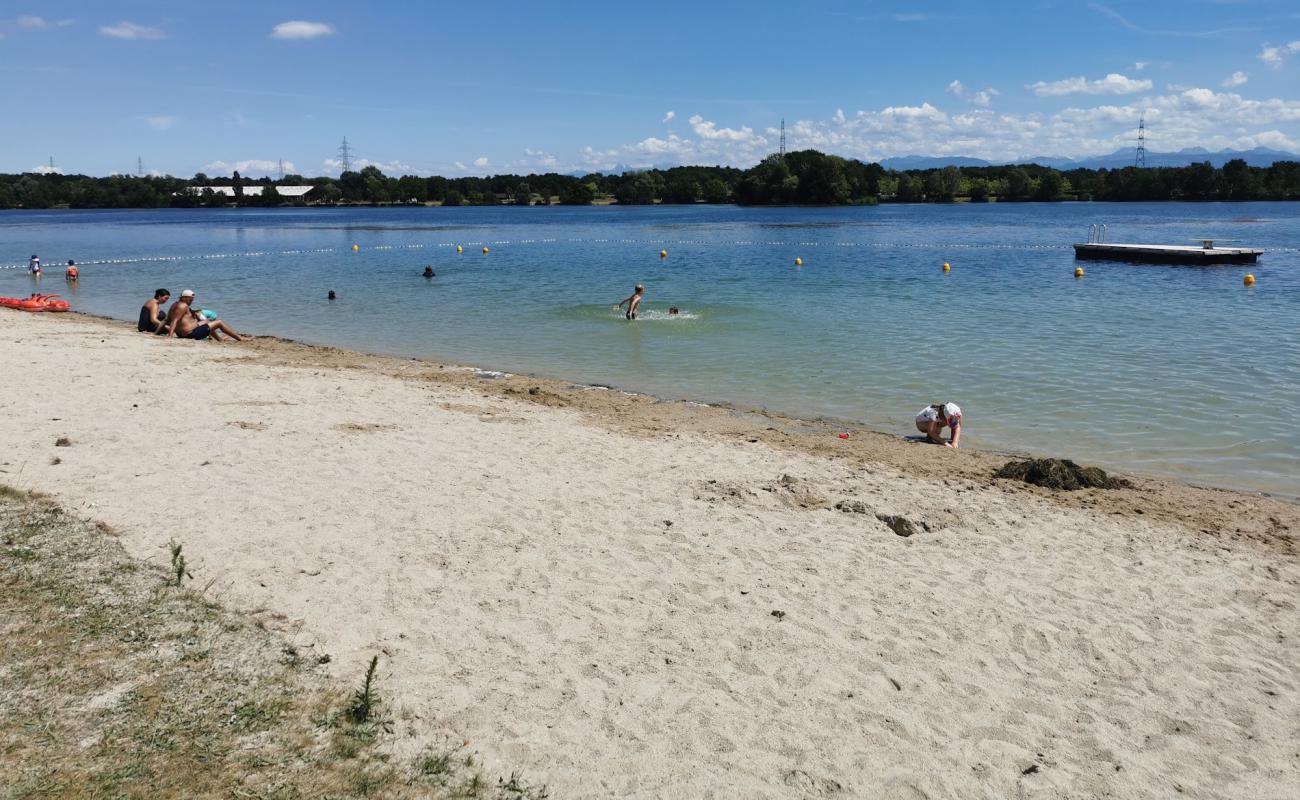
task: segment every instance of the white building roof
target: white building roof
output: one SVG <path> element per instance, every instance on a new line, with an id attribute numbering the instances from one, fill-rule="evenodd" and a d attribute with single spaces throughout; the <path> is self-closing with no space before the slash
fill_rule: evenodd
<path id="1" fill-rule="evenodd" d="M 287 198 L 303 197 L 316 187 L 309 185 L 299 185 L 297 186 L 275 186 L 276 190 L 279 196 Z M 235 196 L 234 187 L 228 186 L 213 186 L 209 187 L 191 186 L 188 190 L 194 194 L 202 194 L 205 189 L 210 189 L 213 193 L 231 197 Z M 265 188 L 261 185 L 248 185 L 243 187 L 243 196 L 260 196 Z"/>

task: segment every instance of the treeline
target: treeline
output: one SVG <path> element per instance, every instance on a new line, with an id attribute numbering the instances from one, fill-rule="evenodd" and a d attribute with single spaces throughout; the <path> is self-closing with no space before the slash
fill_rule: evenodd
<path id="1" fill-rule="evenodd" d="M 951 202 L 1095 200 L 1102 201 L 1181 201 L 1300 200 L 1300 162 L 1278 162 L 1267 168 L 1252 167 L 1242 160 L 1228 161 L 1221 169 L 1205 163 L 1181 167 L 1058 170 L 1036 165 L 957 167 L 897 172 L 872 164 L 807 150 L 770 156 L 748 170 L 725 167 L 693 166 L 577 176 L 556 173 L 453 178 L 385 175 L 374 166 L 344 173 L 338 178 L 290 175 L 279 181 L 243 179 L 236 171 L 230 178 L 211 178 L 201 173 L 192 178 L 111 176 L 106 178 L 53 174 L 0 175 L 0 208 L 132 208 L 371 204 L 512 205 L 613 203 L 630 205 L 703 203 L 844 205 L 886 202 Z M 313 186 L 306 195 L 282 196 L 276 187 Z M 213 191 L 213 187 L 231 187 L 232 194 Z"/>

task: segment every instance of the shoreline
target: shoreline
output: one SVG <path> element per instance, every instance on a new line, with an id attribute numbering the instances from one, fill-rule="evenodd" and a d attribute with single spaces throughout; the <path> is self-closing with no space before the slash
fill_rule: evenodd
<path id="1" fill-rule="evenodd" d="M 1300 506 L 1251 495 L 1143 480 L 1128 489 L 1056 492 L 991 477 L 1004 457 L 914 445 L 886 434 L 853 433 L 848 441 L 817 425 L 517 375 L 483 378 L 477 370 L 265 339 L 228 347 L 156 338 L 99 317 L 5 313 L 0 358 L 11 380 L 0 386 L 0 483 L 46 492 L 70 512 L 109 525 L 130 556 L 165 565 L 170 541 L 183 544 L 194 585 L 234 610 L 252 610 L 299 651 L 333 655 L 324 672 L 351 682 L 378 653 L 402 735 L 391 742 L 398 760 L 439 742 L 472 740 L 490 773 L 518 769 L 561 797 L 760 796 L 1015 796 L 1018 792 L 1147 797 L 1188 785 L 1207 797 L 1282 796 L 1300 775 L 1289 738 L 1300 719 L 1287 698 L 1300 686 L 1300 634 L 1294 612 Z"/>
<path id="2" fill-rule="evenodd" d="M 473 385 L 503 397 L 554 407 L 576 409 L 609 428 L 642 435 L 658 435 L 667 431 L 654 413 L 667 407 L 682 430 L 714 433 L 727 438 L 751 439 L 810 455 L 877 461 L 921 478 L 961 478 L 1040 495 L 1071 507 L 1087 506 L 1099 495 L 1114 499 L 1128 495 L 1130 502 L 1116 513 L 1133 513 L 1139 505 L 1133 495 L 1172 493 L 1182 502 L 1235 494 L 1292 509 L 1300 522 L 1300 497 L 1230 486 L 1197 483 L 1122 469 L 1107 470 L 1110 475 L 1129 479 L 1135 486 L 1128 490 L 1055 491 L 991 476 L 1008 461 L 1044 458 L 1043 454 L 1014 450 L 966 447 L 956 451 L 932 446 L 852 420 L 823 416 L 807 419 L 778 412 L 744 407 L 730 402 L 664 397 L 615 385 L 597 384 L 533 373 L 511 372 L 488 366 L 437 359 L 375 353 L 265 334 L 250 343 L 269 362 L 299 365 L 307 361 L 335 367 L 375 369 L 410 380 L 412 364 L 437 372 L 419 373 L 418 378 L 459 386 Z M 128 320 L 75 311 L 64 314 L 137 335 Z M 1195 512 L 1182 515 L 1172 502 L 1154 513 L 1194 527 L 1206 521 Z M 842 431 L 851 434 L 848 443 L 837 438 Z M 693 412 L 708 420 L 691 420 Z M 464 373 L 474 373 L 473 380 L 464 380 Z"/>

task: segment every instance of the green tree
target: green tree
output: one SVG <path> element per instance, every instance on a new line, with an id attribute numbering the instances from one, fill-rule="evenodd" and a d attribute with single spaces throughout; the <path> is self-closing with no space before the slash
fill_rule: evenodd
<path id="1" fill-rule="evenodd" d="M 705 202 L 713 204 L 721 204 L 729 202 L 731 199 L 732 193 L 730 185 L 723 179 L 716 177 L 711 177 L 705 181 L 701 189 L 701 193 Z"/>
<path id="2" fill-rule="evenodd" d="M 339 177 L 338 184 L 341 194 L 341 199 L 345 202 L 359 202 L 366 199 L 366 179 L 357 171 L 345 171 Z"/>
<path id="3" fill-rule="evenodd" d="M 1012 199 L 1024 199 L 1029 197 L 1033 188 L 1030 177 L 1027 171 L 1020 167 L 1015 167 L 1009 171 L 1006 177 L 1006 194 Z"/>
<path id="4" fill-rule="evenodd" d="M 1242 159 L 1232 159 L 1224 164 L 1221 173 L 1224 199 L 1236 201 L 1250 198 L 1259 195 L 1262 182 L 1258 180 L 1254 170 Z"/>
<path id="5" fill-rule="evenodd" d="M 924 187 L 922 179 L 917 175 L 913 173 L 904 173 L 899 179 L 897 194 L 897 199 L 902 202 L 920 202 L 924 197 Z"/>
<path id="6" fill-rule="evenodd" d="M 1203 162 L 1190 165 L 1182 170 L 1178 178 L 1177 184 L 1181 198 L 1186 200 L 1201 201 L 1212 199 L 1216 192 L 1216 171 L 1209 162 Z"/>
<path id="7" fill-rule="evenodd" d="M 589 205 L 595 200 L 597 189 L 595 182 L 575 182 L 563 190 L 559 196 L 561 205 Z"/>
<path id="8" fill-rule="evenodd" d="M 1048 201 L 1060 200 L 1067 183 L 1061 173 L 1053 169 L 1045 169 L 1040 177 L 1039 183 L 1035 197 L 1039 200 Z"/>

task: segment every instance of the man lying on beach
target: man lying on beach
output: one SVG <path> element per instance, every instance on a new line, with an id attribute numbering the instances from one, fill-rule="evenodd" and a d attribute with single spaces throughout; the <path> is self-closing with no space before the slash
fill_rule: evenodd
<path id="1" fill-rule="evenodd" d="M 160 288 L 155 291 L 154 296 L 143 305 L 140 311 L 137 328 L 139 332 L 158 334 L 164 331 L 165 320 L 161 307 L 171 298 L 168 289 Z"/>
<path id="2" fill-rule="evenodd" d="M 221 320 L 209 320 L 192 309 L 195 293 L 187 289 L 182 292 L 180 298 L 172 305 L 168 315 L 166 335 L 197 340 L 211 338 L 216 341 L 223 341 L 222 334 L 230 337 L 236 341 L 244 341 L 253 337 L 237 333 Z"/>
<path id="3" fill-rule="evenodd" d="M 926 440 L 931 443 L 938 444 L 953 448 L 958 448 L 960 438 L 962 413 L 960 407 L 952 402 L 940 404 L 932 404 L 922 409 L 916 417 L 916 428 L 922 433 L 926 434 Z M 950 442 L 944 442 L 941 437 L 944 426 L 950 429 Z"/>
<path id="4" fill-rule="evenodd" d="M 628 309 L 625 316 L 629 320 L 635 320 L 637 316 L 638 310 L 643 298 L 644 287 L 640 284 L 637 284 L 632 295 L 620 302 L 617 308 L 621 310 L 624 305 L 628 305 Z"/>

